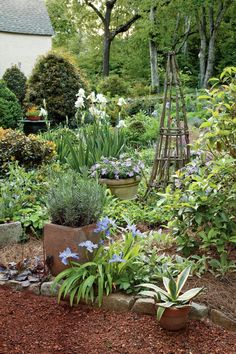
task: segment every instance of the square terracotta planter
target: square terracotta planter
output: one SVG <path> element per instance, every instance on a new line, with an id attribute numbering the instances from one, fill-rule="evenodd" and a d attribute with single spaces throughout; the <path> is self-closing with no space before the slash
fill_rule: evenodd
<path id="1" fill-rule="evenodd" d="M 91 258 L 92 254 L 87 251 L 86 248 L 77 246 L 80 243 L 89 240 L 97 244 L 100 239 L 100 234 L 93 231 L 96 229 L 96 224 L 93 224 L 77 228 L 70 227 L 53 224 L 46 224 L 44 227 L 44 245 L 45 251 L 46 261 L 49 267 L 51 274 L 55 276 L 68 267 L 64 265 L 59 257 L 60 252 L 62 252 L 68 247 L 74 252 L 79 255 L 79 259 L 75 261 L 80 263 L 84 263 L 92 259 Z"/>

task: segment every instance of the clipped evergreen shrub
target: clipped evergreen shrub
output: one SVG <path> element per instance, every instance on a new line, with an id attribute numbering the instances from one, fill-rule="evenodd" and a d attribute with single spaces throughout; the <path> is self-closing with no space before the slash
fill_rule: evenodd
<path id="1" fill-rule="evenodd" d="M 23 113 L 19 102 L 15 94 L 7 87 L 5 82 L 2 80 L 0 80 L 0 127 L 7 128 L 13 128 L 17 127 L 18 123 L 23 117 Z"/>
<path id="2" fill-rule="evenodd" d="M 99 93 L 103 93 L 105 95 L 109 95 L 110 97 L 121 96 L 126 96 L 128 92 L 128 86 L 126 82 L 121 78 L 117 75 L 111 75 L 108 77 L 106 77 L 101 80 L 97 86 L 97 90 Z"/>
<path id="3" fill-rule="evenodd" d="M 55 144 L 52 142 L 46 141 L 39 137 L 34 135 L 27 136 L 23 133 L 19 131 L 10 129 L 4 129 L 0 128 L 0 172 L 3 173 L 8 170 L 8 164 L 11 162 L 18 161 L 19 165 L 27 168 L 36 167 L 42 163 L 46 163 L 51 161 L 55 155 Z"/>
<path id="4" fill-rule="evenodd" d="M 43 101 L 45 98 L 49 119 L 55 123 L 59 123 L 65 121 L 67 116 L 69 120 L 75 115 L 75 107 L 76 95 L 81 87 L 86 88 L 86 84 L 79 73 L 79 71 L 68 61 L 64 58 L 54 54 L 48 54 L 48 55 L 41 57 L 36 64 L 34 68 L 31 76 L 29 79 L 25 102 L 26 105 L 34 104 L 40 107 L 43 107 Z"/>
<path id="5" fill-rule="evenodd" d="M 4 80 L 8 88 L 14 93 L 21 104 L 22 104 L 25 97 L 26 91 L 26 83 L 27 79 L 23 72 L 15 65 L 6 70 L 3 76 L 3 80 Z"/>

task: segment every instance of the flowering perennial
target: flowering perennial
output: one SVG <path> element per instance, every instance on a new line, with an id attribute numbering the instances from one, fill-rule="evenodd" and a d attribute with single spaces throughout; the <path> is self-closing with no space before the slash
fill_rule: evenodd
<path id="1" fill-rule="evenodd" d="M 91 176 L 96 177 L 94 176 L 98 176 L 101 178 L 116 179 L 129 178 L 134 177 L 141 176 L 144 165 L 142 161 L 140 161 L 130 158 L 121 157 L 120 159 L 112 158 L 102 158 L 100 162 L 92 166 L 91 171 Z"/>

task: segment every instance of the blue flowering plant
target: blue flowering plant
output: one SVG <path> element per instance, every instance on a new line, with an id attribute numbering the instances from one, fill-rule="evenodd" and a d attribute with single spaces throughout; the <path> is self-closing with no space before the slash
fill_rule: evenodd
<path id="1" fill-rule="evenodd" d="M 65 251 L 61 252 L 59 256 L 63 264 L 71 266 L 59 274 L 54 281 L 54 287 L 57 283 L 61 284 L 58 297 L 58 301 L 69 294 L 71 306 L 76 300 L 77 304 L 82 299 L 93 302 L 98 295 L 98 304 L 101 305 L 104 294 L 108 295 L 113 291 L 117 289 L 124 289 L 121 279 L 125 278 L 129 275 L 136 260 L 142 249 L 143 239 L 146 236 L 140 232 L 135 225 L 128 225 L 124 228 L 117 226 L 114 220 L 105 217 L 97 223 L 96 232 L 101 234 L 101 240 L 98 245 L 88 240 L 79 244 L 78 247 L 86 248 L 87 252 L 93 255 L 92 261 L 82 264 L 76 262 L 79 258 L 78 254 L 73 252 L 68 247 Z"/>
<path id="2" fill-rule="evenodd" d="M 121 158 L 107 158 L 103 157 L 99 163 L 97 163 L 91 167 L 91 176 L 106 179 L 117 179 L 135 178 L 139 177 L 140 178 L 143 172 L 144 166 L 143 162 L 135 158 L 128 157 L 124 156 L 119 157 Z"/>

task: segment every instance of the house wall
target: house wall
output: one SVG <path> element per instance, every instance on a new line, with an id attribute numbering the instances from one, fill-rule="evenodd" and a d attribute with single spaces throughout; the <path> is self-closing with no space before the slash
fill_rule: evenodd
<path id="1" fill-rule="evenodd" d="M 17 65 L 24 73 L 28 78 L 31 73 L 36 61 L 37 57 L 46 53 L 51 49 L 51 36 L 30 35 L 9 33 L 0 32 L 0 79 L 7 68 L 11 67 L 13 65 Z"/>

